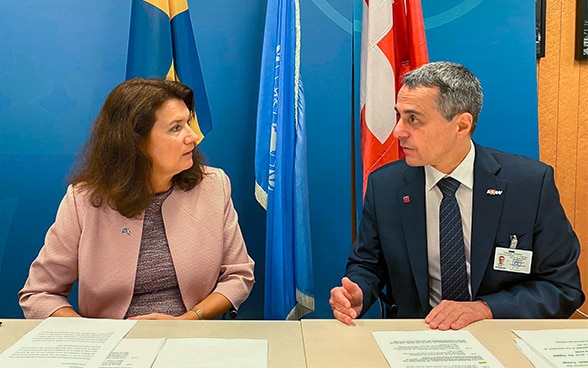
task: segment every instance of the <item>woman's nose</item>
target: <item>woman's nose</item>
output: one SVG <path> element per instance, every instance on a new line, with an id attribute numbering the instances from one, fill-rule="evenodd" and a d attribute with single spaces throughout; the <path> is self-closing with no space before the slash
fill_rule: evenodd
<path id="1" fill-rule="evenodd" d="M 187 126 L 188 133 L 185 138 L 185 143 L 188 144 L 194 143 L 195 144 L 198 140 L 198 135 L 192 127 L 191 124 L 196 124 L 196 122 L 195 121 L 191 121 Z"/>

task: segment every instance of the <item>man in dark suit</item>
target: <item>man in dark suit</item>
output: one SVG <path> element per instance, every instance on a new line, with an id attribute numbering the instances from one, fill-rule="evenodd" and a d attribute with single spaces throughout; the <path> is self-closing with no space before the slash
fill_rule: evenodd
<path id="1" fill-rule="evenodd" d="M 348 324 L 365 313 L 385 286 L 400 318 L 423 318 L 431 328 L 444 330 L 462 328 L 475 321 L 492 318 L 568 318 L 584 301 L 577 263 L 580 250 L 579 242 L 561 206 L 551 167 L 535 160 L 482 147 L 471 140 L 482 105 L 482 91 L 478 79 L 462 65 L 434 61 L 406 74 L 395 107 L 398 117 L 394 132 L 407 157 L 374 171 L 369 177 L 358 238 L 351 251 L 342 285 L 331 290 L 330 304 L 337 319 Z M 453 192 L 445 192 L 452 185 Z"/>

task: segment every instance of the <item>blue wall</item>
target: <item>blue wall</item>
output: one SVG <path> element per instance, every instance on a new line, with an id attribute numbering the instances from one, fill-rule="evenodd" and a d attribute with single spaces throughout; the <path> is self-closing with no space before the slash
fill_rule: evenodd
<path id="1" fill-rule="evenodd" d="M 45 232 L 53 221 L 58 204 L 65 191 L 65 180 L 78 149 L 86 138 L 92 121 L 109 91 L 124 79 L 130 10 L 130 2 L 115 0 L 81 3 L 72 7 L 73 1 L 4 0 L 0 21 L 0 317 L 22 317 L 16 295 L 26 279 L 29 265 L 42 245 Z M 310 201 L 317 310 L 309 317 L 330 318 L 329 289 L 338 283 L 343 272 L 352 234 L 352 133 L 353 5 L 350 0 L 302 0 L 302 75 L 305 85 L 307 113 Z M 222 167 L 230 175 L 233 186 L 233 197 L 250 253 L 257 262 L 256 271 L 257 280 L 252 295 L 242 307 L 238 317 L 246 319 L 263 318 L 264 250 L 265 214 L 253 197 L 253 155 L 257 98 L 265 0 L 218 0 L 207 2 L 192 0 L 190 6 L 195 35 L 210 101 L 214 128 L 201 145 L 210 165 Z M 515 2 L 494 0 L 422 0 L 431 60 L 449 60 L 463 63 L 474 71 L 482 82 L 486 96 L 478 130 L 474 137 L 479 143 L 534 157 L 538 157 L 534 33 L 534 1 Z"/>

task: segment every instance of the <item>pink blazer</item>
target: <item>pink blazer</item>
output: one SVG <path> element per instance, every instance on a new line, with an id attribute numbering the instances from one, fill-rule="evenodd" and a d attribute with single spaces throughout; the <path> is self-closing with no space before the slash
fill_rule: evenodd
<path id="1" fill-rule="evenodd" d="M 78 313 L 85 317 L 98 318 L 123 318 L 130 304 L 133 294 L 143 223 L 142 219 L 128 219 L 106 205 L 96 208 L 90 204 L 88 195 L 75 187 L 69 186 L 57 212 L 56 220 L 47 233 L 44 246 L 30 268 L 28 279 L 19 294 L 20 305 L 26 318 L 46 318 L 58 309 L 70 305 L 67 298 L 75 281 L 79 281 L 78 290 Z M 174 189 L 162 205 L 162 213 L 168 241 L 184 305 L 188 310 L 214 291 L 223 294 L 236 309 L 248 296 L 254 284 L 254 262 L 248 255 L 231 198 L 230 182 L 226 174 L 220 169 L 205 167 L 206 174 L 202 182 L 189 192 Z"/>

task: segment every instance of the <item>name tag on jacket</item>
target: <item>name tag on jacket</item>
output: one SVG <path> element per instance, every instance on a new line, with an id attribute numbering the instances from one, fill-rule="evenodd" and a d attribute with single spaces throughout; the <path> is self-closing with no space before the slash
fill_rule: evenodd
<path id="1" fill-rule="evenodd" d="M 511 272 L 529 274 L 530 272 L 533 252 L 528 250 L 524 250 L 500 247 L 496 247 L 495 252 L 494 265 L 493 269 L 499 271 Z"/>

